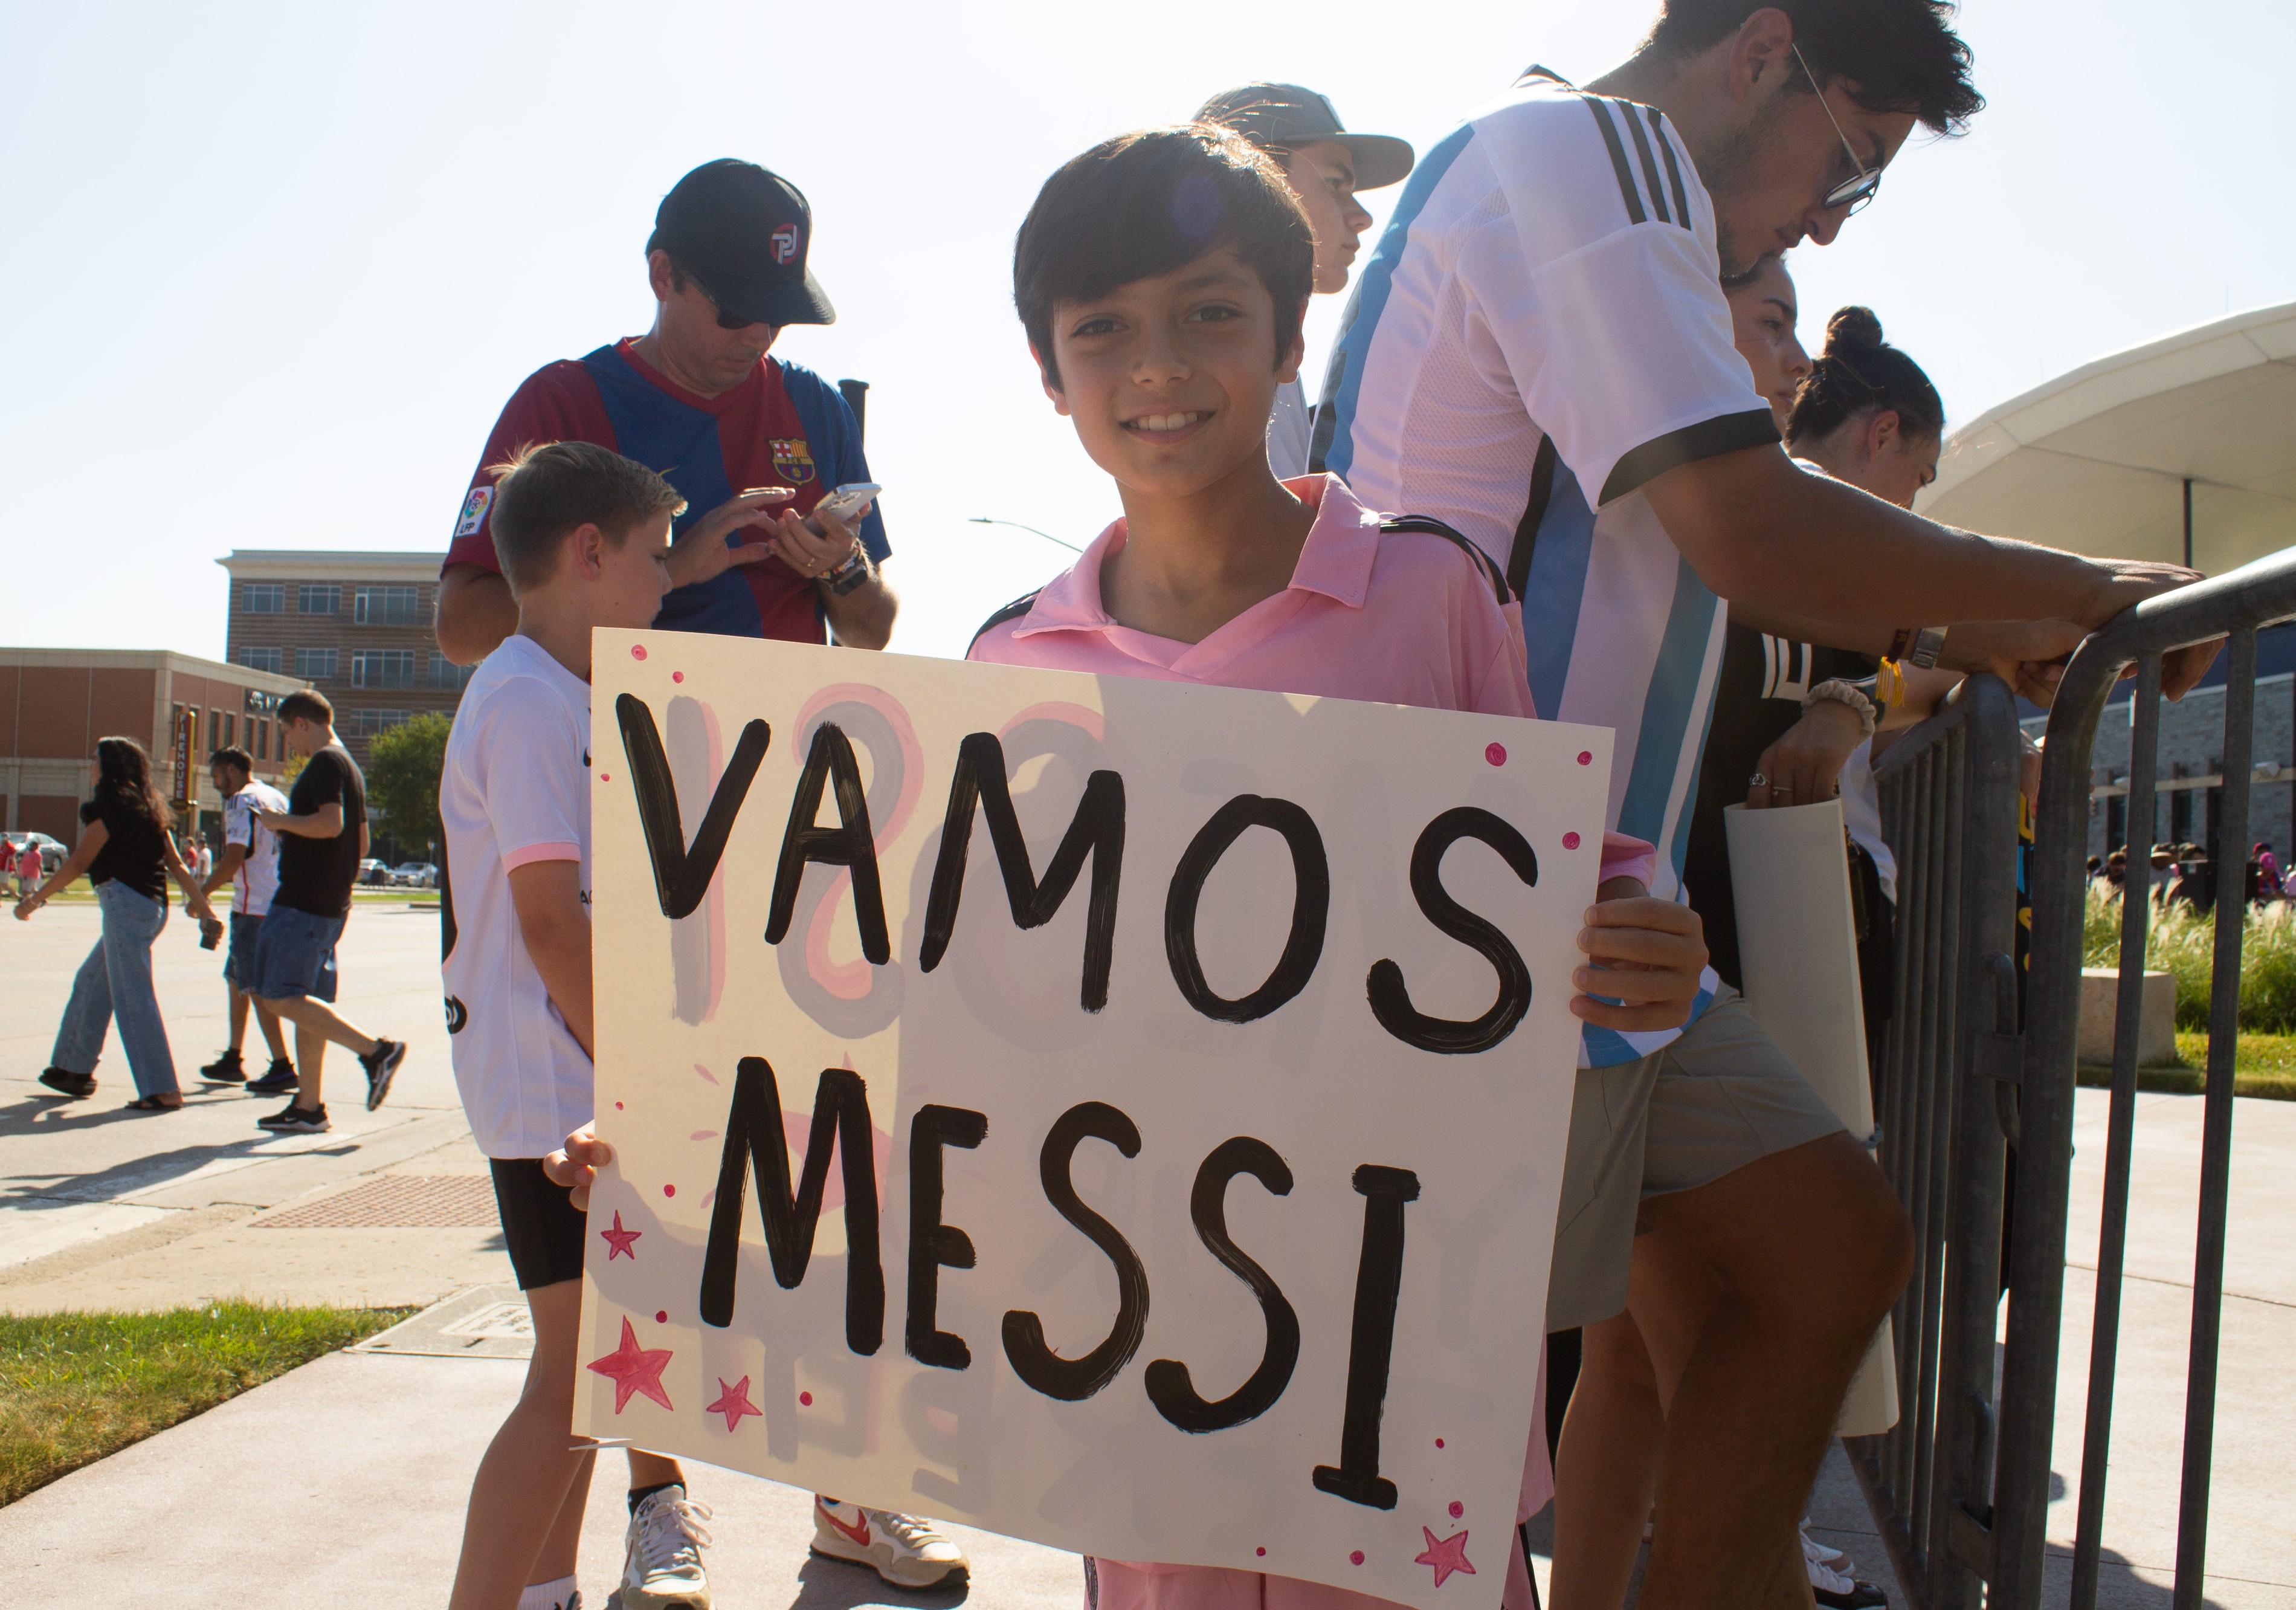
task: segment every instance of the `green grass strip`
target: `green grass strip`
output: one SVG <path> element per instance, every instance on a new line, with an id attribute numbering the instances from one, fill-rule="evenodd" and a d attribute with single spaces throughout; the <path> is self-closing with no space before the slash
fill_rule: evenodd
<path id="1" fill-rule="evenodd" d="M 365 1338 L 406 1317 L 412 1310 L 276 1307 L 228 1301 L 156 1313 L 72 1312 L 29 1317 L 0 1316 L 0 1505 L 10 1503 L 43 1485 L 322 1355 Z"/>

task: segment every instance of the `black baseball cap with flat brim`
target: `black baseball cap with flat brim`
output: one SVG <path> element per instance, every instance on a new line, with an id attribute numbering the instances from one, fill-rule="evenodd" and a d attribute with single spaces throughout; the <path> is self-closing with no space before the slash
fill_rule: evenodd
<path id="1" fill-rule="evenodd" d="M 682 177 L 660 203 L 648 251 L 665 251 L 698 282 L 721 310 L 751 321 L 776 325 L 833 324 L 834 308 L 807 267 L 813 230 L 808 202 L 795 185 L 757 164 L 726 157 L 703 164 Z"/>
<path id="2" fill-rule="evenodd" d="M 1196 121 L 1223 124 L 1259 147 L 1289 150 L 1319 142 L 1332 142 L 1348 148 L 1356 168 L 1356 189 L 1363 192 L 1393 185 L 1406 177 L 1415 164 L 1415 152 L 1409 142 L 1392 136 L 1347 132 L 1330 101 L 1320 94 L 1295 85 L 1263 82 L 1239 86 L 1213 96 L 1197 111 Z"/>

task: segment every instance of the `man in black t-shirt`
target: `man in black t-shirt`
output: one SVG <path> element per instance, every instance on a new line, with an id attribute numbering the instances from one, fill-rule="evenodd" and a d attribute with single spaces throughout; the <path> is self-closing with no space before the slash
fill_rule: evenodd
<path id="1" fill-rule="evenodd" d="M 323 1099 L 322 1057 L 330 1039 L 357 1053 L 368 1079 L 367 1109 L 380 1107 L 407 1048 L 405 1043 L 368 1035 L 331 1009 L 336 992 L 335 942 L 349 913 L 353 886 L 369 843 L 363 775 L 332 730 L 331 706 L 323 695 L 308 690 L 290 694 L 277 708 L 279 727 L 291 751 L 309 757 L 291 789 L 287 811 L 259 811 L 261 823 L 282 835 L 278 886 L 259 933 L 250 990 L 297 1026 L 295 1072 L 252 1082 L 251 1092 L 295 1091 L 288 1107 L 258 1121 L 273 1132 L 317 1132 L 331 1127 Z"/>

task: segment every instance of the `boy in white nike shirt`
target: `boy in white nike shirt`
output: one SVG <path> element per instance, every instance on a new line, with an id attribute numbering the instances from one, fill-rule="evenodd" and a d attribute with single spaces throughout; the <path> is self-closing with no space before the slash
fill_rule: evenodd
<path id="1" fill-rule="evenodd" d="M 534 1318 L 535 1349 L 523 1394 L 491 1443 L 475 1478 L 451 1606 L 458 1610 L 577 1610 L 574 1569 L 594 1454 L 569 1451 L 586 1217 L 545 1174 L 540 1160 L 592 1116 L 594 1079 L 589 899 L 589 674 L 592 628 L 647 627 L 670 585 L 664 562 L 681 495 L 652 472 L 600 446 L 569 441 L 522 450 L 496 483 L 492 536 L 520 612 L 519 628 L 479 666 L 463 698 L 445 758 L 439 805 L 453 871 L 444 971 L 455 1072 L 474 1138 L 488 1157 L 508 1250 Z M 676 1462 L 632 1448 L 629 1540 L 619 1601 L 625 1610 L 709 1609 L 710 1596 L 700 1554 L 708 1507 L 691 1503 Z"/>

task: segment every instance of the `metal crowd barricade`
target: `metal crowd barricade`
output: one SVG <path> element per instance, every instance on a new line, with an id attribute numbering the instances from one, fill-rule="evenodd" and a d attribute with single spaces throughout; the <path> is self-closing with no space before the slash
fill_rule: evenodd
<path id="1" fill-rule="evenodd" d="M 2034 856 L 2032 964 L 2020 1098 L 2024 1132 L 2009 1252 L 2012 1280 L 2000 1391 L 1999 1453 L 1990 1510 L 1978 1509 L 1966 1531 L 1969 1559 L 1989 1581 L 1994 1607 L 2040 1605 L 2064 1280 L 2093 741 L 2105 702 L 2128 667 L 2136 667 L 2129 767 L 2129 823 L 2150 836 L 2164 653 L 2228 636 L 2221 805 L 2234 850 L 2218 873 L 2195 1265 L 2173 1604 L 2181 1610 L 2202 1606 L 2222 1295 L 2241 955 L 2246 906 L 2243 850 L 2252 760 L 2257 628 L 2296 615 L 2296 549 L 2141 604 L 2082 645 L 2068 668 L 2050 717 Z M 2070 1599 L 2074 1610 L 2092 1610 L 2096 1599 L 2128 1219 L 2141 982 L 2150 910 L 2148 857 L 2128 857 L 2093 1335 Z"/>
<path id="2" fill-rule="evenodd" d="M 2014 702 L 2002 681 L 1972 677 L 1938 714 L 1898 739 L 1875 768 L 1885 835 L 1897 857 L 1898 911 L 1892 1009 L 1874 1092 L 1881 1162 L 1915 1226 L 1915 1266 L 1891 1325 L 1901 1415 L 1890 1433 L 1849 1441 L 1850 1457 L 1903 1587 L 1923 1606 L 1975 1606 L 1980 1592 L 1969 1571 L 1950 1563 L 1956 1515 L 1991 1487 L 1993 1351 L 2004 1172 L 2004 1122 L 2014 1123 L 2000 1077 L 2013 1074 L 2018 1012 L 2014 961 L 2021 741 Z"/>
<path id="3" fill-rule="evenodd" d="M 1901 1417 L 1890 1433 L 1850 1442 L 1851 1458 L 1907 1596 L 1924 1610 L 2038 1610 L 2042 1598 L 2069 1215 L 2092 752 L 2106 700 L 2134 666 L 2128 821 L 2148 839 L 2153 809 L 2163 655 L 2191 645 L 2229 637 L 2222 770 L 2227 842 L 2244 839 L 2252 758 L 2257 628 L 2296 615 L 2296 549 L 2139 605 L 2084 644 L 2068 667 L 2051 715 L 2030 870 L 2032 930 L 2022 1034 L 2015 957 L 2018 730 L 2007 689 L 1991 678 L 1972 678 L 1940 714 L 1902 737 L 1876 769 L 1886 834 L 1899 859 L 1897 974 L 1876 1100 L 1882 1162 L 1916 1226 L 1916 1268 L 1893 1318 Z M 2215 1413 L 2245 880 L 2230 860 L 2218 876 L 2210 1031 L 2174 1606 L 2201 1610 Z M 2148 857 L 2128 858 L 2088 1391 L 2070 1600 L 2073 1610 L 2096 1604 L 2128 1205 L 2141 989 L 2150 907 Z M 2015 1203 L 2004 1237 L 2005 1153 L 2015 1151 Z M 1997 1370 L 1996 1343 L 2005 1255 L 2010 1294 Z"/>

